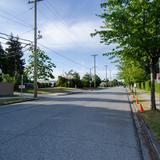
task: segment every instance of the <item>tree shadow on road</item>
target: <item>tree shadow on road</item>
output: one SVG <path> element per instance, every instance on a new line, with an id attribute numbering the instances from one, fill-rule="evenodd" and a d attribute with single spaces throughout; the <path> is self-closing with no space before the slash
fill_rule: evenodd
<path id="1" fill-rule="evenodd" d="M 89 102 L 104 102 L 108 103 L 106 102 L 111 103 L 129 103 L 129 101 L 127 100 L 109 99 L 111 98 L 97 98 L 83 97 L 79 98 L 75 97 L 69 97 L 65 96 L 67 97 L 50 97 L 39 99 L 39 101 L 49 101 L 58 102 L 56 101 L 61 102 L 73 102 L 77 101 L 86 102 L 84 101 Z"/>

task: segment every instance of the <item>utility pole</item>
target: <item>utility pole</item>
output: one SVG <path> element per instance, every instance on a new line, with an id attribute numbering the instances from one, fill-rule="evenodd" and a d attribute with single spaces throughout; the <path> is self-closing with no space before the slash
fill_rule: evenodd
<path id="1" fill-rule="evenodd" d="M 109 66 L 105 65 L 106 73 L 106 83 L 107 81 L 107 76 L 108 78 L 107 73 L 107 67 Z"/>
<path id="2" fill-rule="evenodd" d="M 92 68 L 90 68 L 90 77 L 91 79 L 89 79 L 90 89 L 91 87 L 92 79 Z"/>
<path id="3" fill-rule="evenodd" d="M 94 88 L 96 88 L 96 56 L 97 56 L 99 55 L 96 54 L 92 55 L 94 58 Z"/>
<path id="4" fill-rule="evenodd" d="M 34 0 L 32 1 L 28 1 L 29 4 L 33 3 L 34 5 L 34 98 L 37 98 L 37 87 L 38 89 L 37 84 L 37 2 L 43 1 L 41 0 Z"/>
<path id="5" fill-rule="evenodd" d="M 111 68 L 110 71 L 110 88 L 112 86 L 111 79 L 112 79 L 111 74 Z"/>
<path id="6" fill-rule="evenodd" d="M 106 74 L 106 85 L 108 85 L 107 80 L 107 70 L 108 66 L 106 65 L 105 64 Z"/>

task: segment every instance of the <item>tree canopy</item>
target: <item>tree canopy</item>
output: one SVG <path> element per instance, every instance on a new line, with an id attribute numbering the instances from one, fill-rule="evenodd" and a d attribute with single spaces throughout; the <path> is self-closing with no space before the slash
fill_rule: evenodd
<path id="1" fill-rule="evenodd" d="M 37 71 L 38 79 L 41 80 L 45 80 L 54 79 L 53 71 L 54 70 L 52 69 L 56 67 L 55 65 L 52 61 L 50 57 L 47 56 L 49 55 L 46 55 L 44 51 L 40 50 L 40 48 L 38 48 L 37 51 L 37 58 L 38 56 L 37 65 Z M 31 48 L 32 53 L 29 57 L 29 61 L 28 59 L 29 64 L 26 67 L 25 71 L 28 76 L 32 79 L 33 79 L 34 63 L 34 52 Z"/>
<path id="2" fill-rule="evenodd" d="M 152 108 L 154 109 L 156 108 L 155 103 L 155 88 L 154 84 L 155 74 L 155 70 L 156 64 L 160 55 L 160 17 L 159 15 L 160 5 L 159 1 L 155 0 L 149 1 L 151 0 L 143 0 L 139 1 L 135 0 L 125 0 L 121 1 L 117 0 L 108 0 L 101 3 L 101 8 L 102 6 L 103 12 L 98 16 L 103 19 L 103 25 L 100 30 L 96 30 L 96 31 L 92 36 L 96 35 L 96 34 L 100 35 L 101 43 L 107 45 L 115 43 L 118 46 L 111 52 L 105 54 L 108 56 L 115 56 L 121 59 L 131 59 L 134 61 L 138 61 L 140 65 L 146 64 L 150 66 L 151 78 L 151 92 Z"/>
<path id="3" fill-rule="evenodd" d="M 25 62 L 23 58 L 21 57 L 23 57 L 23 53 L 21 43 L 19 42 L 19 38 L 17 37 L 13 37 L 13 35 L 11 35 L 9 39 L 6 43 L 7 47 L 5 50 L 5 62 L 7 65 L 5 66 L 4 73 L 11 75 L 9 76 L 13 76 L 17 77 L 23 74 Z"/>

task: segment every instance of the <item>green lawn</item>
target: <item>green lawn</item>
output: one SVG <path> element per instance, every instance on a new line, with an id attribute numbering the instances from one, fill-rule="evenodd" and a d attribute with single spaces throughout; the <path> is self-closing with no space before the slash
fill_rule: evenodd
<path id="1" fill-rule="evenodd" d="M 66 93 L 74 91 L 78 91 L 80 89 L 72 88 L 59 87 L 55 87 L 53 88 L 39 88 L 38 91 L 39 94 L 52 93 Z M 33 93 L 33 89 L 24 89 L 23 92 L 26 93 Z"/>
<path id="2" fill-rule="evenodd" d="M 20 102 L 22 102 L 30 99 L 28 98 L 14 97 L 10 97 L 12 98 L 0 98 L 0 105 L 10 104 Z"/>
<path id="3" fill-rule="evenodd" d="M 150 110 L 150 101 L 148 100 L 143 99 L 138 93 L 137 95 L 139 102 L 140 103 L 141 103 L 145 111 L 144 113 L 139 113 L 141 112 L 137 113 L 140 114 L 144 119 L 144 120 L 154 134 L 157 138 L 159 141 L 160 143 L 160 111 L 158 110 Z"/>
<path id="4" fill-rule="evenodd" d="M 141 114 L 145 121 L 156 136 L 158 139 L 160 143 L 160 111 L 156 110 L 151 110 L 149 111 L 145 111 L 147 112 L 141 113 Z"/>

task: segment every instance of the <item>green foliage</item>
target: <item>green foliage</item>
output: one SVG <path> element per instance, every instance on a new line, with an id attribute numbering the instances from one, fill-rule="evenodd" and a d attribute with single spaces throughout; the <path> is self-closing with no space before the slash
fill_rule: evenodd
<path id="1" fill-rule="evenodd" d="M 82 78 L 82 83 L 83 87 L 86 87 L 87 88 L 91 86 L 92 84 L 93 86 L 92 78 L 90 74 L 86 73 Z"/>
<path id="2" fill-rule="evenodd" d="M 42 83 L 38 82 L 38 88 L 47 88 L 51 87 L 51 83 Z"/>
<path id="3" fill-rule="evenodd" d="M 0 42 L 0 68 L 2 71 L 2 73 L 4 73 L 6 65 L 4 64 L 6 64 L 5 61 L 5 52 Z M 2 78 L 0 76 L 0 81 L 2 81 Z"/>
<path id="4" fill-rule="evenodd" d="M 15 77 L 14 76 L 12 77 L 8 74 L 3 74 L 2 77 L 3 81 L 2 79 L 2 82 L 10 82 L 16 84 L 16 82 L 17 82 Z"/>
<path id="5" fill-rule="evenodd" d="M 108 0 L 101 3 L 101 7 L 103 8 L 103 12 L 98 16 L 103 19 L 103 26 L 101 26 L 101 30 L 95 32 L 92 36 L 99 34 L 101 39 L 101 43 L 103 43 L 107 45 L 115 43 L 117 46 L 117 48 L 111 52 L 104 54 L 108 56 L 117 57 L 121 60 L 131 59 L 134 61 L 138 61 L 142 66 L 146 67 L 150 66 L 151 78 L 151 100 L 152 108 L 156 110 L 155 101 L 155 95 L 154 81 L 155 75 L 156 65 L 160 56 L 160 16 L 159 12 L 160 8 L 160 3 L 156 0 L 148 1 L 150 0 L 143 0 L 139 1 L 135 0 L 125 0 L 121 1 L 117 0 Z M 127 77 L 127 81 L 136 80 L 132 77 Z"/>
<path id="6" fill-rule="evenodd" d="M 141 86 L 142 84 L 142 89 L 145 90 L 145 82 L 142 82 Z"/>
<path id="7" fill-rule="evenodd" d="M 38 48 L 37 51 L 37 58 L 38 56 L 37 65 L 37 73 L 38 77 L 36 77 L 40 80 L 45 80 L 54 79 L 53 71 L 53 68 L 57 67 L 55 65 L 51 60 L 51 58 L 50 58 L 46 55 L 44 51 L 43 51 Z M 33 79 L 34 67 L 34 52 L 31 48 L 32 53 L 29 57 L 29 63 L 26 67 L 25 70 L 25 74 L 29 77 L 31 78 L 29 79 Z"/>
<path id="8" fill-rule="evenodd" d="M 100 86 L 101 82 L 101 78 L 97 75 L 96 76 L 96 87 Z"/>
<path id="9" fill-rule="evenodd" d="M 8 74 L 12 77 L 15 76 L 16 79 L 21 75 L 23 74 L 25 61 L 24 60 L 23 58 L 22 60 L 23 55 L 21 43 L 20 44 L 19 39 L 18 37 L 14 38 L 12 34 L 9 39 L 6 43 L 7 47 L 5 50 L 6 50 L 5 55 L 5 70 L 4 68 L 3 73 Z"/>
<path id="10" fill-rule="evenodd" d="M 119 83 L 117 79 L 114 79 L 112 82 L 112 86 L 117 86 Z"/>
<path id="11" fill-rule="evenodd" d="M 160 84 L 157 83 L 157 81 L 155 81 L 155 91 L 159 93 L 160 91 Z"/>
<path id="12" fill-rule="evenodd" d="M 58 76 L 58 81 L 57 79 L 56 86 L 59 87 L 67 87 L 67 79 L 66 78 L 62 76 Z"/>
<path id="13" fill-rule="evenodd" d="M 141 83 L 136 83 L 136 87 L 139 89 L 141 89 Z"/>
<path id="14" fill-rule="evenodd" d="M 145 70 L 144 70 L 142 65 L 141 67 L 141 65 L 138 61 L 134 61 L 131 59 L 125 59 L 120 61 L 119 69 L 119 73 L 118 75 L 120 79 L 123 79 L 126 84 L 132 84 L 137 82 L 144 81 L 146 78 Z"/>
<path id="15" fill-rule="evenodd" d="M 146 91 L 150 91 L 151 87 L 150 82 L 150 80 L 146 81 L 145 82 L 145 89 Z"/>
<path id="16" fill-rule="evenodd" d="M 65 73 L 65 76 L 67 80 L 68 86 L 68 87 L 77 88 L 75 87 L 81 88 L 82 87 L 82 83 L 81 82 L 79 73 L 75 72 L 77 71 L 70 70 L 69 72 Z"/>
<path id="17" fill-rule="evenodd" d="M 2 70 L 3 74 L 3 78 L 1 78 L 1 81 L 8 82 L 13 82 L 14 84 L 18 84 L 20 82 L 20 78 L 22 74 L 23 74 L 25 61 L 24 60 L 22 57 L 23 57 L 23 53 L 21 44 L 18 37 L 13 37 L 12 33 L 7 42 L 6 43 L 7 47 L 4 51 L 0 43 L 0 67 Z"/>

